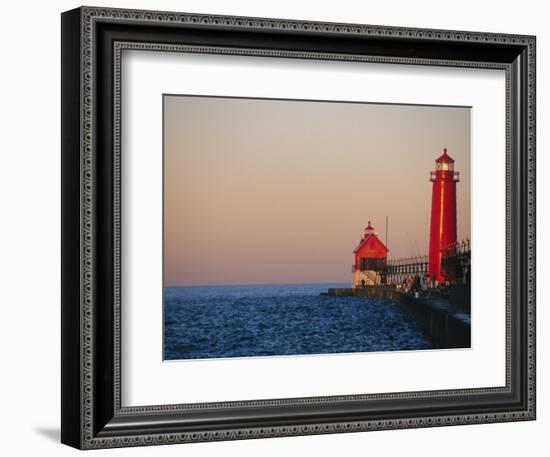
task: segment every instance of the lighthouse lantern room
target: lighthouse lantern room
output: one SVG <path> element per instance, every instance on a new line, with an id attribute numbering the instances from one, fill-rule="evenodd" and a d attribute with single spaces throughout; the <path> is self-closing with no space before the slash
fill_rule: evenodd
<path id="1" fill-rule="evenodd" d="M 352 284 L 354 288 L 380 284 L 381 280 L 379 270 L 386 266 L 387 261 L 388 249 L 378 237 L 369 221 L 361 236 L 360 242 L 353 252 L 355 256 L 355 262 L 352 269 Z"/>

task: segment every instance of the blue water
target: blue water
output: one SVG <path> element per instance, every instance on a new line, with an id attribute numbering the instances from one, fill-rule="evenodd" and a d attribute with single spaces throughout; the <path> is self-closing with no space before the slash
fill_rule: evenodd
<path id="1" fill-rule="evenodd" d="M 328 297 L 319 295 L 330 287 L 350 287 L 344 284 L 311 284 L 305 285 L 200 286 L 165 288 L 164 355 L 165 360 L 208 358 L 339 353 L 424 349 L 430 348 L 431 344 L 412 320 L 395 303 L 361 297 Z"/>

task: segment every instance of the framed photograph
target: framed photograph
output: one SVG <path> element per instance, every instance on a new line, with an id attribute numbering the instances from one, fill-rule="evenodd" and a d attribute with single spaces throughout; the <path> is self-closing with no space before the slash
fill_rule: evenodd
<path id="1" fill-rule="evenodd" d="M 438 426 L 535 419 L 535 37 L 516 35 L 83 7 L 62 14 L 62 443 L 83 449 Z"/>

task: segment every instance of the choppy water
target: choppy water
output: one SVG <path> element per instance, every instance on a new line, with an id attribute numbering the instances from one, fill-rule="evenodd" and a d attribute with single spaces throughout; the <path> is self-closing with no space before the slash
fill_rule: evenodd
<path id="1" fill-rule="evenodd" d="M 165 288 L 164 356 L 165 360 L 282 355 L 341 353 L 422 349 L 430 348 L 431 344 L 416 325 L 397 305 L 391 302 L 360 297 L 327 297 L 318 295 L 330 287 L 347 287 L 342 284 L 314 284 L 306 285 L 201 286 Z"/>

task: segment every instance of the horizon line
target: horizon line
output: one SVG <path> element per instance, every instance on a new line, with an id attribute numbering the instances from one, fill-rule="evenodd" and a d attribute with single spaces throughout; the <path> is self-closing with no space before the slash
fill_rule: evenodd
<path id="1" fill-rule="evenodd" d="M 195 287 L 216 287 L 239 286 L 273 286 L 277 285 L 281 286 L 288 285 L 311 285 L 334 284 L 342 284 L 352 282 L 347 280 L 345 281 L 331 281 L 309 282 L 294 282 L 272 283 L 235 283 L 227 284 L 229 283 L 221 284 L 199 284 L 177 285 L 163 285 L 163 288 L 172 288 Z"/>

